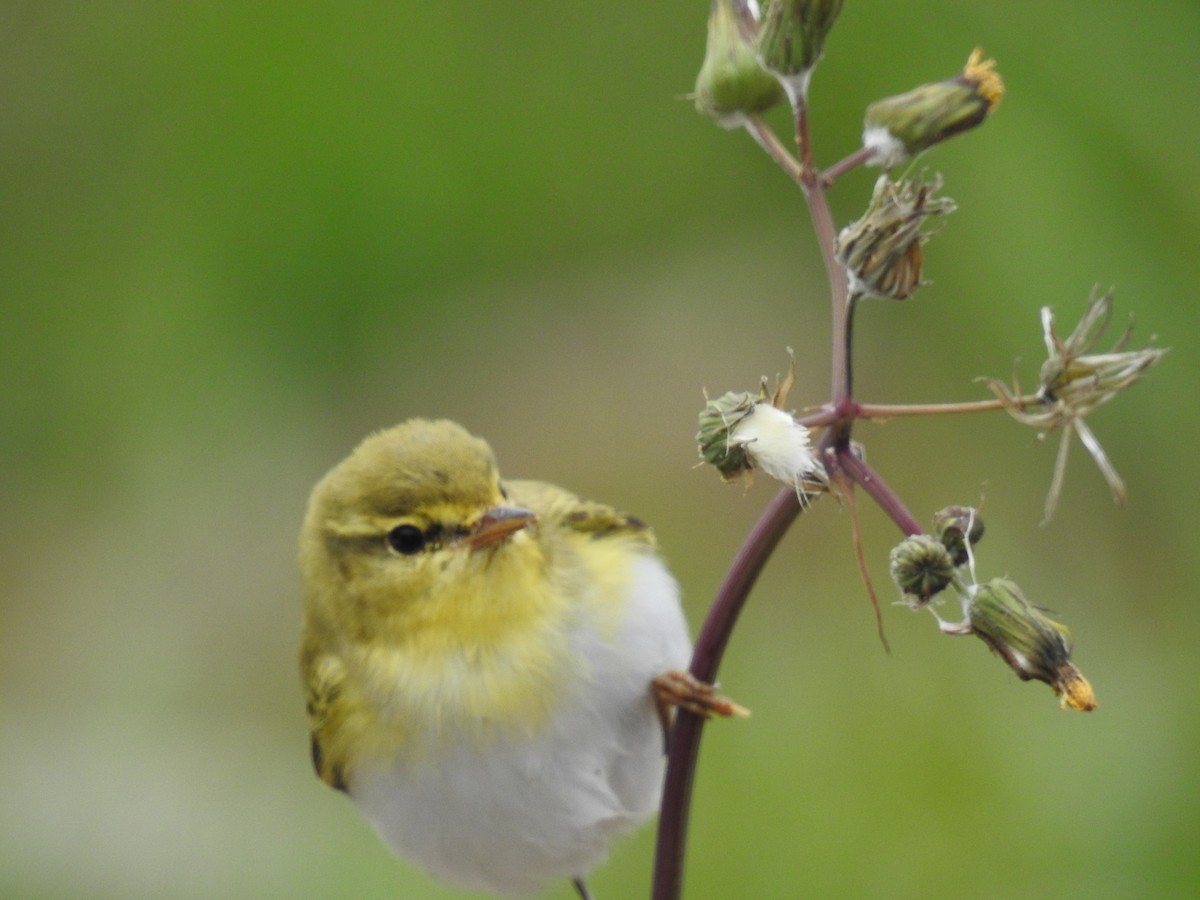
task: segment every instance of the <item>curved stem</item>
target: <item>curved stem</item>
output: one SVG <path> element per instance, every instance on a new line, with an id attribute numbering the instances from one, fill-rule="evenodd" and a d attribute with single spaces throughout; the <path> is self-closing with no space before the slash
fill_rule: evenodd
<path id="1" fill-rule="evenodd" d="M 690 668 L 691 675 L 709 684 L 716 680 L 717 671 L 737 619 L 756 580 L 767 560 L 802 508 L 793 488 L 783 488 L 771 501 L 739 550 L 726 574 L 697 639 Z M 693 784 L 704 718 L 679 708 L 670 737 L 668 758 L 657 837 L 652 900 L 677 900 L 681 896 L 687 833 Z"/>
<path id="2" fill-rule="evenodd" d="M 925 529 L 913 516 L 908 509 L 877 472 L 847 446 L 835 448 L 835 464 L 844 475 L 860 486 L 895 523 L 907 535 L 924 533 Z"/>
<path id="3" fill-rule="evenodd" d="M 836 257 L 837 231 L 827 199 L 822 175 L 813 163 L 805 98 L 801 95 L 792 97 L 798 158 L 792 155 L 760 117 L 748 117 L 744 125 L 752 137 L 801 188 L 811 217 L 829 283 L 832 314 L 832 346 L 831 425 L 815 448 L 820 455 L 831 454 L 835 462 L 849 452 L 850 429 L 856 416 L 851 389 L 851 322 L 854 306 L 845 269 Z M 802 509 L 795 489 L 788 487 L 777 493 L 749 534 L 731 564 L 711 606 L 695 646 L 690 671 L 699 680 L 712 683 L 737 620 L 753 586 L 774 549 Z M 651 900 L 677 900 L 681 896 L 690 805 L 704 719 L 681 708 L 672 727 L 657 838 Z M 866 476 L 846 468 L 847 476 L 858 483 Z M 898 499 L 894 500 L 895 508 L 904 510 Z"/>

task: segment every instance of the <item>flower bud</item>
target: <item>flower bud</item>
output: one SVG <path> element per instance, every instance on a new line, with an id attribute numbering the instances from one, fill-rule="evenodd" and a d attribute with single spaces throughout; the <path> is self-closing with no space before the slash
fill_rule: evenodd
<path id="1" fill-rule="evenodd" d="M 1017 585 L 1009 579 L 999 578 L 973 587 L 967 605 L 967 614 L 972 630 L 1024 680 L 1036 679 L 1047 683 L 1061 699 L 1062 706 L 1081 711 L 1093 710 L 1097 704 L 1090 684 L 1070 660 L 1071 648 L 1068 629 L 1051 619 L 1027 600 Z"/>
<path id="2" fill-rule="evenodd" d="M 755 12 L 751 9 L 750 0 L 713 0 L 710 9 L 705 57 L 695 85 L 694 100 L 698 111 L 712 118 L 722 127 L 733 128 L 742 125 L 746 116 L 759 113 L 773 106 L 783 98 L 783 91 L 777 79 L 762 67 L 752 44 L 746 35 L 756 30 Z"/>
<path id="3" fill-rule="evenodd" d="M 920 179 L 892 182 L 883 174 L 877 181 L 867 210 L 860 219 L 841 230 L 837 242 L 837 257 L 847 269 L 852 293 L 888 299 L 905 300 L 922 284 L 923 246 L 932 233 L 921 228 L 929 217 L 945 215 L 955 210 L 954 202 L 948 198 L 932 198 L 943 184 L 939 175 L 926 182 Z"/>
<path id="4" fill-rule="evenodd" d="M 864 120 L 863 147 L 874 152 L 867 163 L 890 169 L 939 142 L 979 125 L 998 104 L 1005 88 L 992 60 L 982 60 L 982 49 L 975 48 L 960 74 L 948 80 L 922 85 L 904 94 L 877 101 L 867 108 Z"/>
<path id="5" fill-rule="evenodd" d="M 842 8 L 843 0 L 771 0 L 763 20 L 757 43 L 759 58 L 767 69 L 778 76 L 794 99 L 806 95 L 811 70 L 821 58 L 825 40 Z"/>
<path id="6" fill-rule="evenodd" d="M 969 561 L 967 541 L 973 546 L 982 538 L 984 531 L 983 521 L 975 508 L 960 506 L 949 506 L 936 513 L 933 520 L 933 533 L 948 551 L 956 567 L 964 565 Z"/>
<path id="7" fill-rule="evenodd" d="M 915 600 L 914 606 L 922 606 L 952 583 L 956 573 L 955 566 L 947 548 L 934 537 L 924 534 L 910 535 L 892 550 L 890 556 L 890 569 L 893 580 L 905 595 Z"/>

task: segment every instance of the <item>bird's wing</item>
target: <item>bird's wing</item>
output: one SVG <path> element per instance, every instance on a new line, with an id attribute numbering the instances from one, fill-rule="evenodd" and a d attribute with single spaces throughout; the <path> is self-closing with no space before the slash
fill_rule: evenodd
<path id="1" fill-rule="evenodd" d="M 530 508 L 548 524 L 557 524 L 573 532 L 597 538 L 620 536 L 634 539 L 651 548 L 656 544 L 651 528 L 639 519 L 605 504 L 583 499 L 565 490 L 546 483 L 534 481 L 506 481 L 504 485 L 513 503 Z"/>
<path id="2" fill-rule="evenodd" d="M 302 648 L 301 659 L 302 672 L 307 689 L 306 708 L 311 740 L 312 761 L 318 777 L 328 785 L 343 792 L 347 791 L 344 768 L 345 761 L 340 753 L 333 752 L 336 734 L 339 727 L 338 700 L 345 685 L 345 670 L 340 658 L 318 650 L 314 641 L 306 640 Z"/>

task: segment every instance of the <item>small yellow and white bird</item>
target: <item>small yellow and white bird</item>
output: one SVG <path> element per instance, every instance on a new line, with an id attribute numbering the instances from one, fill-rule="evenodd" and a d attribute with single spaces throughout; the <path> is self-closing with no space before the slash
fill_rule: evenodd
<path id="1" fill-rule="evenodd" d="M 533 894 L 555 879 L 570 878 L 585 898 L 582 877 L 601 861 L 613 839 L 632 830 L 657 810 L 663 770 L 664 727 L 669 703 L 725 714 L 741 711 L 682 674 L 691 652 L 676 582 L 657 555 L 652 534 L 640 521 L 550 485 L 531 481 L 501 481 L 490 446 L 452 422 L 417 419 L 372 435 L 314 487 L 299 541 L 305 608 L 301 660 L 315 768 L 322 781 L 348 794 L 393 850 L 449 884 L 505 895 Z"/>

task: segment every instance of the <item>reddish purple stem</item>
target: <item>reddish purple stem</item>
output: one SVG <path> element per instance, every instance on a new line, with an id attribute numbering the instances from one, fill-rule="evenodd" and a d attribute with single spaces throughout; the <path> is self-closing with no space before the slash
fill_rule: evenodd
<path id="1" fill-rule="evenodd" d="M 754 583 L 774 549 L 801 509 L 795 489 L 785 488 L 778 492 L 755 525 L 735 557 L 722 583 L 698 637 L 690 669 L 692 675 L 704 682 L 713 683 L 733 628 Z M 652 891 L 652 900 L 675 900 L 681 895 L 687 832 L 692 790 L 704 718 L 679 708 L 671 734 L 656 851 L 656 861 Z"/>

